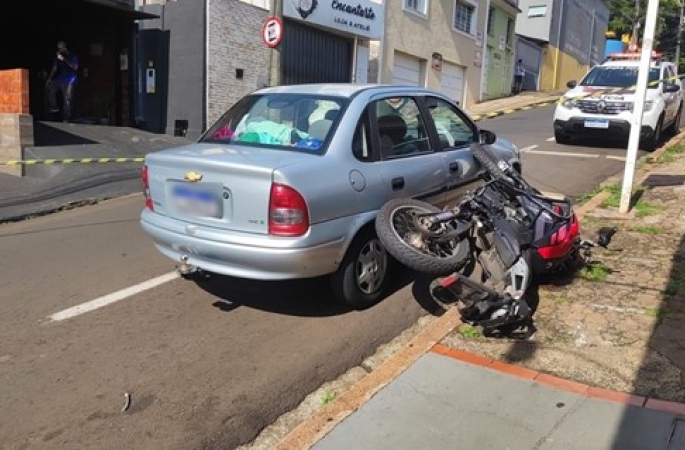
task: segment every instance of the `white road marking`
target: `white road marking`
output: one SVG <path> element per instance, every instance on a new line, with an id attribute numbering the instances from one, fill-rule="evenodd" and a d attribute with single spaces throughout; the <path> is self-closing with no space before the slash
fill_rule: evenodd
<path id="1" fill-rule="evenodd" d="M 551 137 L 545 140 L 548 142 L 554 142 L 556 140 L 555 137 Z"/>
<path id="2" fill-rule="evenodd" d="M 101 297 L 64 310 L 48 316 L 48 319 L 53 322 L 66 320 L 103 307 L 143 292 L 161 285 L 176 279 L 181 275 L 174 271 L 149 280 L 141 283 Z"/>
<path id="3" fill-rule="evenodd" d="M 564 152 L 546 151 L 542 151 L 530 150 L 526 152 L 532 154 L 537 154 L 553 156 L 566 156 L 570 157 L 589 158 L 598 158 L 601 156 L 598 154 L 586 154 L 578 153 Z"/>
<path id="4" fill-rule="evenodd" d="M 527 152 L 536 148 L 538 148 L 538 145 L 531 145 L 529 146 L 524 147 L 518 150 L 521 152 Z"/>
<path id="5" fill-rule="evenodd" d="M 625 161 L 626 159 L 626 157 L 610 155 L 608 155 L 604 156 L 608 159 L 611 159 L 621 161 Z"/>

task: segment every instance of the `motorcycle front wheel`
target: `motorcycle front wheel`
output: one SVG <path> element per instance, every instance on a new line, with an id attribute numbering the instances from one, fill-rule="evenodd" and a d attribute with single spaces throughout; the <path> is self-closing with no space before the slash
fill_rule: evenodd
<path id="1" fill-rule="evenodd" d="M 440 213 L 440 209 L 428 203 L 412 199 L 396 199 L 388 202 L 381 208 L 376 218 L 375 225 L 377 234 L 381 242 L 386 249 L 397 261 L 415 271 L 435 276 L 446 275 L 459 270 L 468 262 L 470 255 L 468 239 L 439 239 L 441 232 L 429 232 L 419 224 L 422 215 Z M 451 225 L 443 224 L 442 234 L 451 231 Z"/>

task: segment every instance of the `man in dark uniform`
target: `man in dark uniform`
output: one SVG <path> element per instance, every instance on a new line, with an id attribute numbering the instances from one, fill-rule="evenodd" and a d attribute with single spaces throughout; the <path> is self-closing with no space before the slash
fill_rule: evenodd
<path id="1" fill-rule="evenodd" d="M 73 96 L 77 81 L 78 64 L 78 60 L 77 56 L 69 51 L 65 42 L 60 40 L 57 45 L 57 53 L 51 70 L 46 83 L 46 88 L 49 89 L 49 107 L 51 113 L 56 113 L 60 111 L 57 104 L 57 90 L 61 93 L 63 100 L 63 121 L 67 122 L 71 120 Z"/>
<path id="2" fill-rule="evenodd" d="M 522 59 L 518 59 L 518 60 L 515 66 L 514 83 L 514 87 L 513 91 L 515 95 L 522 91 L 523 83 L 525 75 L 525 71 Z"/>

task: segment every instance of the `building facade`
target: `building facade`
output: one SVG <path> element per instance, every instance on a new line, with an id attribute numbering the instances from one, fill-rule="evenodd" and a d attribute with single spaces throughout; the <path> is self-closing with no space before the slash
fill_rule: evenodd
<path id="1" fill-rule="evenodd" d="M 37 120 L 62 120 L 48 112 L 46 83 L 55 55 L 57 42 L 63 40 L 79 60 L 78 79 L 73 102 L 73 120 L 80 122 L 130 126 L 133 122 L 133 104 L 137 80 L 132 69 L 135 56 L 134 33 L 136 20 L 154 17 L 135 10 L 134 0 L 35 0 L 30 2 L 12 1 L 5 2 L 0 19 L 0 38 L 5 44 L 0 62 L 0 70 L 11 69 L 27 69 L 29 76 L 29 96 L 30 114 Z"/>
<path id="2" fill-rule="evenodd" d="M 515 64 L 516 35 L 515 28 L 517 16 L 520 11 L 517 6 L 517 2 L 501 0 L 490 0 L 489 4 L 486 31 L 486 39 L 485 58 L 483 68 L 483 81 L 480 99 L 487 100 L 510 95 L 512 91 L 513 71 Z"/>
<path id="3" fill-rule="evenodd" d="M 484 43 L 484 30 L 488 8 L 484 6 L 487 1 L 465 0 L 396 0 L 386 2 L 385 33 L 377 48 L 372 48 L 372 72 L 380 83 L 406 84 L 423 86 L 442 92 L 461 105 L 467 106 L 476 103 L 480 96 Z"/>
<path id="4" fill-rule="evenodd" d="M 580 79 L 590 67 L 601 62 L 605 45 L 605 33 L 608 29 L 609 15 L 607 0 L 520 0 L 521 13 L 516 23 L 516 33 L 525 39 L 525 45 L 518 48 L 527 69 L 537 70 L 537 84 L 541 90 L 563 89 L 567 81 Z M 537 44 L 539 52 L 534 51 Z"/>
<path id="5" fill-rule="evenodd" d="M 382 5 L 369 0 L 284 2 L 282 16 L 283 29 L 280 42 L 273 51 L 263 42 L 262 33 L 266 19 L 271 15 L 271 2 L 264 0 L 186 0 L 182 1 L 145 0 L 141 7 L 145 11 L 159 15 L 160 19 L 141 24 L 141 41 L 147 55 L 141 62 L 140 72 L 145 76 L 151 68 L 158 67 L 155 92 L 142 92 L 141 120 L 152 131 L 197 137 L 239 99 L 250 92 L 271 83 L 272 64 L 277 65 L 277 84 L 348 82 L 367 82 L 369 41 L 382 36 L 384 19 Z M 273 63 L 272 52 L 278 52 L 278 62 Z"/>

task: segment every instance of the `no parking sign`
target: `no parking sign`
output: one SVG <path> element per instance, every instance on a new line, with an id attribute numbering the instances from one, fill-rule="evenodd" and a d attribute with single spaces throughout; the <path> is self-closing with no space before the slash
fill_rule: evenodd
<path id="1" fill-rule="evenodd" d="M 283 24 L 282 20 L 278 17 L 273 16 L 266 19 L 262 28 L 262 39 L 264 43 L 267 47 L 272 48 L 278 46 L 281 41 L 283 34 Z"/>

